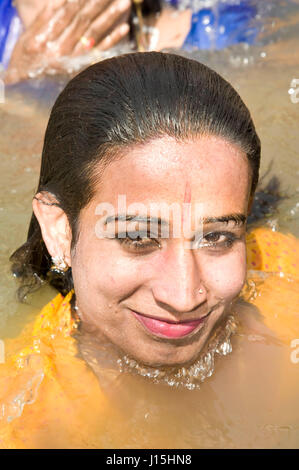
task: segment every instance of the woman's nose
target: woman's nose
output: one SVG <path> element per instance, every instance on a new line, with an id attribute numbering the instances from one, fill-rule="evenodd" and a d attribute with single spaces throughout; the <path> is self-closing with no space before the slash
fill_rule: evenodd
<path id="1" fill-rule="evenodd" d="M 164 307 L 173 312 L 180 313 L 190 312 L 206 301 L 207 292 L 202 282 L 202 266 L 200 266 L 200 260 L 197 251 L 186 247 L 181 243 L 165 253 L 157 267 L 157 275 L 152 286 L 152 292 L 155 299 L 158 303 L 164 304 Z"/>

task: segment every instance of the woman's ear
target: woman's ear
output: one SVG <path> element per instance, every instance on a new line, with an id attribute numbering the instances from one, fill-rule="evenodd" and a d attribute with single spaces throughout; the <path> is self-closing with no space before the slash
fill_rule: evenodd
<path id="1" fill-rule="evenodd" d="M 71 230 L 67 216 L 64 211 L 60 208 L 57 200 L 53 194 L 44 191 L 37 194 L 34 198 L 32 204 L 34 213 L 39 223 L 44 241 L 48 251 L 52 258 L 57 257 L 63 258 L 66 263 L 71 267 L 71 245 L 72 237 Z"/>

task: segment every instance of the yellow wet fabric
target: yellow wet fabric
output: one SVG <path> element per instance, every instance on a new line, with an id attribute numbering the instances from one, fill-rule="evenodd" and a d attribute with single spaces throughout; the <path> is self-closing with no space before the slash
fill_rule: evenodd
<path id="1" fill-rule="evenodd" d="M 28 325 L 19 337 L 5 342 L 6 363 L 0 366 L 0 448 L 48 448 L 50 442 L 53 448 L 69 448 L 87 447 L 87 437 L 92 445 L 93 428 L 99 429 L 101 421 L 105 427 L 105 415 L 109 408 L 109 402 L 102 391 L 97 379 L 85 362 L 77 357 L 76 340 L 70 335 L 76 330 L 76 323 L 71 315 L 70 300 L 72 292 L 64 298 L 60 293 L 43 308 L 33 324 Z M 88 406 L 92 402 L 92 407 Z"/>
<path id="2" fill-rule="evenodd" d="M 290 234 L 286 235 L 278 232 L 267 229 L 260 227 L 262 228 L 257 228 L 247 235 L 246 241 L 247 251 L 247 265 L 249 270 L 259 270 L 269 272 L 283 273 L 284 275 L 288 275 L 298 279 L 299 275 L 299 242 L 297 238 Z"/>
<path id="3" fill-rule="evenodd" d="M 255 305 L 263 315 L 265 324 L 278 335 L 280 339 L 289 344 L 292 339 L 299 337 L 299 240 L 291 234 L 284 234 L 264 228 L 257 228 L 250 233 L 247 237 L 247 249 L 248 285 L 243 291 L 244 298 Z"/>
<path id="4" fill-rule="evenodd" d="M 98 380 L 90 368 L 78 355 L 76 340 L 73 335 L 76 330 L 77 324 L 71 313 L 70 301 L 72 292 L 65 297 L 59 294 L 48 304 L 42 310 L 33 323 L 28 324 L 19 337 L 5 341 L 6 362 L 0 365 L 0 448 L 47 448 L 50 441 L 52 448 L 80 448 L 93 447 L 94 431 L 107 427 L 106 417 L 112 406 L 102 389 Z M 286 235 L 263 228 L 256 228 L 247 237 L 248 282 L 242 293 L 245 299 L 254 304 L 262 313 L 265 324 L 283 341 L 287 342 L 299 336 L 299 240 L 291 235 Z M 94 447 L 105 446 L 98 436 Z"/>

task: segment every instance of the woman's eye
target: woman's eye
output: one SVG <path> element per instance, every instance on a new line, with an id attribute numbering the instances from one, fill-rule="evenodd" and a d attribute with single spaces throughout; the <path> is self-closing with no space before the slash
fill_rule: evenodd
<path id="1" fill-rule="evenodd" d="M 238 238 L 234 233 L 228 232 L 212 232 L 210 233 L 205 235 L 201 240 L 197 242 L 197 247 L 200 248 L 209 248 L 216 249 L 227 248 L 231 247 Z"/>
<path id="2" fill-rule="evenodd" d="M 219 241 L 219 239 L 221 235 L 219 233 L 215 232 L 216 233 L 212 233 L 205 236 L 204 239 L 208 241 L 209 242 L 215 242 Z"/>
<path id="3" fill-rule="evenodd" d="M 119 233 L 116 237 L 117 240 L 124 249 L 132 253 L 147 254 L 161 247 L 158 237 L 154 238 L 147 233 L 125 232 L 127 233 Z M 230 232 L 212 232 L 207 234 L 199 240 L 192 242 L 192 247 L 196 249 L 203 248 L 218 250 L 230 248 L 239 237 Z"/>
<path id="4" fill-rule="evenodd" d="M 120 244 L 124 248 L 128 251 L 133 252 L 139 252 L 143 254 L 149 253 L 155 249 L 160 248 L 161 246 L 158 240 L 154 238 L 152 238 L 147 235 L 139 235 L 127 233 L 125 237 L 124 234 L 118 234 L 117 239 Z"/>

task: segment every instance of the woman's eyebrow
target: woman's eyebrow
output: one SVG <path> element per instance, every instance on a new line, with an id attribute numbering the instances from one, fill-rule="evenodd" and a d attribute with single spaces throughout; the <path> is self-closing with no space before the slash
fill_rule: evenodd
<path id="1" fill-rule="evenodd" d="M 158 217 L 150 217 L 131 214 L 120 214 L 116 215 L 113 215 L 106 218 L 104 225 L 106 225 L 111 222 L 120 221 L 131 221 L 149 223 L 153 223 L 165 226 L 169 226 L 169 222 Z M 217 223 L 224 223 L 228 224 L 229 222 L 233 222 L 237 225 L 241 226 L 245 224 L 247 219 L 246 214 L 237 213 L 233 214 L 225 215 L 217 217 L 204 217 L 199 220 L 205 225 Z"/>
<path id="2" fill-rule="evenodd" d="M 118 221 L 132 221 L 132 220 L 135 222 L 154 223 L 159 225 L 168 226 L 169 222 L 158 217 L 151 217 L 127 214 L 122 215 L 118 214 L 119 215 L 108 216 L 103 224 L 106 225 L 111 222 Z"/>
<path id="3" fill-rule="evenodd" d="M 241 213 L 236 213 L 234 214 L 226 215 L 218 217 L 204 217 L 202 220 L 203 224 L 222 223 L 226 223 L 233 222 L 237 225 L 241 226 L 245 224 L 247 219 L 246 215 Z"/>

